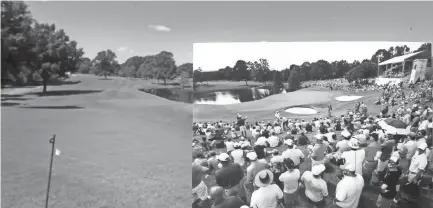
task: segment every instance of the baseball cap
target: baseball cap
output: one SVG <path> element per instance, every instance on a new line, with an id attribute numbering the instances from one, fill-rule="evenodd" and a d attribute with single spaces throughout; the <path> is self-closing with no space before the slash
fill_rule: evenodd
<path id="1" fill-rule="evenodd" d="M 354 165 L 353 164 L 349 164 L 345 166 L 344 169 L 345 170 L 353 172 L 356 170 Z"/>
<path id="2" fill-rule="evenodd" d="M 227 153 L 220 153 L 222 154 L 218 155 L 218 160 L 221 161 L 228 161 L 230 157 Z"/>
<path id="3" fill-rule="evenodd" d="M 418 145 L 418 149 L 424 150 L 428 147 L 427 143 L 423 142 Z"/>
<path id="4" fill-rule="evenodd" d="M 250 152 L 246 154 L 246 157 L 251 160 L 253 161 L 257 159 L 257 154 L 254 152 Z"/>
<path id="5" fill-rule="evenodd" d="M 313 175 L 320 175 L 324 170 L 325 172 L 326 167 L 322 164 L 318 164 L 320 165 L 316 165 L 312 167 L 312 171 L 311 171 Z"/>

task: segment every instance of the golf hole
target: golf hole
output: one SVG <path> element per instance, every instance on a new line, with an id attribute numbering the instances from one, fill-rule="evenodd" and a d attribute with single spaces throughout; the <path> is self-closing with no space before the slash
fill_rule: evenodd
<path id="1" fill-rule="evenodd" d="M 344 101 L 342 102 L 349 101 L 357 100 L 359 99 L 363 97 L 364 96 L 338 96 L 340 97 L 336 97 L 335 100 L 340 101 Z"/>
<path id="2" fill-rule="evenodd" d="M 305 115 L 310 115 L 319 113 L 315 110 L 311 108 L 301 107 L 290 107 L 292 108 L 288 108 L 284 111 L 292 114 Z"/>

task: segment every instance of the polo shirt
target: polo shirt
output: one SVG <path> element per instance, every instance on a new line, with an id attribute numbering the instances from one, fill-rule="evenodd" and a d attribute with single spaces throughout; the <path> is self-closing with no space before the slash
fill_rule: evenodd
<path id="1" fill-rule="evenodd" d="M 278 199 L 282 199 L 283 197 L 283 193 L 279 186 L 275 184 L 272 184 L 265 187 L 262 187 L 252 193 L 250 206 L 256 208 L 276 208 L 278 204 Z"/>
<path id="2" fill-rule="evenodd" d="M 337 184 L 335 196 L 335 197 L 340 201 L 335 203 L 342 208 L 353 208 L 358 206 L 360 197 L 364 186 L 364 180 L 361 175 L 358 174 L 354 177 L 344 176 L 342 180 Z"/>
<path id="3" fill-rule="evenodd" d="M 322 201 L 324 196 L 328 196 L 328 191 L 326 182 L 323 179 L 319 178 L 314 178 L 314 177 L 311 171 L 305 171 L 301 177 L 301 180 L 304 181 L 305 187 L 305 194 L 308 198 L 314 202 L 317 202 Z"/>
<path id="4" fill-rule="evenodd" d="M 305 156 L 301 150 L 299 149 L 294 148 L 292 149 L 288 149 L 283 152 L 282 155 L 285 158 L 283 159 L 287 159 L 289 158 L 293 161 L 295 166 L 299 165 L 301 158 L 304 158 Z"/>
<path id="5" fill-rule="evenodd" d="M 420 155 L 419 154 L 417 150 L 411 160 L 411 163 L 409 167 L 409 171 L 414 173 L 418 173 L 419 170 L 425 170 L 426 167 L 428 162 L 427 157 L 428 156 L 424 153 Z"/>
<path id="6" fill-rule="evenodd" d="M 244 172 L 239 164 L 235 163 L 231 164 L 229 164 L 229 165 L 221 168 L 215 172 L 216 183 L 225 189 L 228 189 L 236 185 L 238 185 L 244 176 Z"/>

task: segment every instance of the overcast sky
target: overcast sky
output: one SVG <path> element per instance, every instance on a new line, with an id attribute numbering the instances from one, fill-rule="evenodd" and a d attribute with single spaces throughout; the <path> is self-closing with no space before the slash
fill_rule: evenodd
<path id="1" fill-rule="evenodd" d="M 332 42 L 273 42 L 269 43 L 263 42 L 258 42 L 254 43 L 198 43 L 194 44 L 194 48 L 193 63 L 195 68 L 199 67 L 205 71 L 212 71 L 228 66 L 233 67 L 237 60 L 252 61 L 258 61 L 259 58 L 267 58 L 271 69 L 280 70 L 287 68 L 292 64 L 301 65 L 304 61 L 313 62 L 323 59 L 329 62 L 343 60 L 350 62 L 357 60 L 361 61 L 365 59 L 370 59 L 373 54 L 379 49 L 387 49 L 392 46 L 407 45 L 411 50 L 415 50 L 424 43 L 422 42 Z"/>
<path id="2" fill-rule="evenodd" d="M 111 49 L 116 52 L 119 61 L 122 62 L 131 56 L 138 55 L 144 56 L 158 53 L 163 50 L 173 52 L 177 63 L 193 62 L 193 43 L 202 42 L 250 42 L 267 41 L 271 42 L 302 41 L 349 41 L 369 40 L 386 41 L 400 41 L 423 40 L 427 37 L 433 37 L 433 29 L 431 25 L 433 2 L 137 2 L 110 2 L 106 1 L 94 2 L 37 2 L 33 1 L 28 3 L 33 16 L 40 22 L 56 23 L 57 28 L 63 28 L 70 37 L 78 42 L 79 47 L 83 47 L 87 57 L 93 58 L 100 50 Z"/>

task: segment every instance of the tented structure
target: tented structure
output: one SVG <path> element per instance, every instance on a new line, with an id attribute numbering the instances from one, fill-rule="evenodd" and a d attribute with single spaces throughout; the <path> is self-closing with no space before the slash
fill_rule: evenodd
<path id="1" fill-rule="evenodd" d="M 404 72 L 406 68 L 414 68 L 409 66 L 411 65 L 413 60 L 422 58 L 426 58 L 427 51 L 417 51 L 419 52 L 410 53 L 400 56 L 395 57 L 380 63 L 379 62 L 379 66 L 386 66 L 386 70 L 391 69 L 397 64 L 402 64 L 402 73 Z M 405 64 L 407 63 L 408 65 Z"/>

